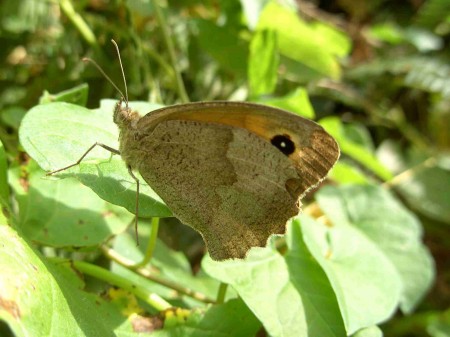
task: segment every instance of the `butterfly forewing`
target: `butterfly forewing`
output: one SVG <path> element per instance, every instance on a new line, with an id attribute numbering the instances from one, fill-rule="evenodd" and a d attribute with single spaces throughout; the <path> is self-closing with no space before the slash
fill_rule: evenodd
<path id="1" fill-rule="evenodd" d="M 204 102 L 186 104 L 159 109 L 148 114 L 139 120 L 121 126 L 121 154 L 129 166 L 138 170 L 146 181 L 160 196 L 179 219 L 201 233 L 213 259 L 243 258 L 252 246 L 265 246 L 269 235 L 284 233 L 287 220 L 298 213 L 301 198 L 307 190 L 323 179 L 339 157 L 339 149 L 335 140 L 316 123 L 285 111 L 256 104 L 232 102 Z"/>

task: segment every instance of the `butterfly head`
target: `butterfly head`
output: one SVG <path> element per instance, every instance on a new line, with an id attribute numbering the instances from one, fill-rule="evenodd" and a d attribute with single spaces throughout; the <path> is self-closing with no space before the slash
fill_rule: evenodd
<path id="1" fill-rule="evenodd" d="M 116 103 L 114 110 L 113 117 L 114 123 L 116 123 L 119 127 L 120 128 L 132 126 L 135 124 L 140 117 L 138 113 L 130 108 L 126 99 L 122 98 Z"/>

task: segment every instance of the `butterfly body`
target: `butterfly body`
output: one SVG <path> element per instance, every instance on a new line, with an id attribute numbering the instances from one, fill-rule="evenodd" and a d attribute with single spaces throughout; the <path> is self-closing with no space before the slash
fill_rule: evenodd
<path id="1" fill-rule="evenodd" d="M 191 226 L 202 235 L 213 259 L 243 258 L 252 246 L 265 246 L 269 235 L 284 233 L 287 220 L 299 213 L 300 199 L 308 189 L 322 180 L 339 156 L 339 149 L 335 141 L 316 123 L 282 110 L 251 103 L 227 102 L 201 102 L 178 105 L 156 110 L 141 118 L 128 108 L 116 107 L 114 118 L 120 129 L 120 152 L 127 165 L 140 172 L 145 181 L 156 191 L 182 222 Z"/>

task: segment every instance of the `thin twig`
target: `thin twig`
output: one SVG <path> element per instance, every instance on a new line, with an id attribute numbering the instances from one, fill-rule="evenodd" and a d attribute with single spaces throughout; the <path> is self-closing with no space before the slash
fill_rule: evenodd
<path id="1" fill-rule="evenodd" d="M 117 263 L 127 268 L 132 269 L 137 273 L 145 277 L 150 280 L 174 290 L 180 294 L 188 296 L 205 303 L 216 303 L 216 301 L 207 297 L 203 294 L 182 286 L 171 281 L 164 279 L 152 274 L 149 270 L 145 268 L 141 268 L 133 269 L 134 264 L 135 262 L 120 255 L 112 249 L 106 246 L 102 246 L 102 250 L 105 255 L 112 260 Z"/>
<path id="2" fill-rule="evenodd" d="M 422 170 L 435 166 L 437 163 L 437 159 L 434 157 L 430 157 L 424 161 L 402 172 L 383 184 L 384 187 L 391 188 L 395 185 L 397 185 L 411 177 L 416 174 Z"/>

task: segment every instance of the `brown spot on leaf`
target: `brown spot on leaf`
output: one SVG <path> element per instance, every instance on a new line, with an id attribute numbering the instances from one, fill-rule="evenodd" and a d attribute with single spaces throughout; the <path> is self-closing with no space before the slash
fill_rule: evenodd
<path id="1" fill-rule="evenodd" d="M 137 315 L 132 318 L 131 322 L 133 327 L 133 331 L 138 332 L 152 332 L 156 330 L 159 330 L 163 328 L 163 321 L 162 317 L 158 316 L 145 317 L 143 316 Z"/>
<path id="2" fill-rule="evenodd" d="M 28 165 L 28 164 L 30 160 L 30 156 L 25 152 L 19 152 L 18 159 L 19 163 L 24 166 Z"/>
<path id="3" fill-rule="evenodd" d="M 106 211 L 102 213 L 102 216 L 105 218 L 109 217 L 113 215 L 113 212 L 111 211 Z"/>
<path id="4" fill-rule="evenodd" d="M 1 297 L 0 298 L 0 307 L 7 311 L 9 313 L 15 318 L 20 318 L 21 315 L 20 312 L 19 308 L 16 302 L 14 301 L 8 300 Z"/>
<path id="5" fill-rule="evenodd" d="M 29 185 L 28 176 L 26 177 L 20 177 L 19 182 L 19 183 L 25 192 L 28 192 L 29 188 Z"/>
<path id="6" fill-rule="evenodd" d="M 7 208 L 5 207 L 1 207 L 1 211 L 5 218 L 8 219 L 10 218 L 10 214 Z"/>

